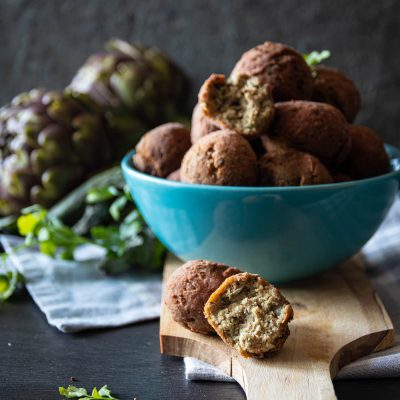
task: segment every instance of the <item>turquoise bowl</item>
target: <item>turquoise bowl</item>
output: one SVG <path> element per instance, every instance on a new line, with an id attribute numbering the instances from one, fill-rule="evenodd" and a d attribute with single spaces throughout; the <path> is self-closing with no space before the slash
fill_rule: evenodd
<path id="1" fill-rule="evenodd" d="M 331 268 L 357 253 L 376 231 L 393 203 L 400 184 L 400 150 L 387 144 L 386 149 L 392 161 L 392 171 L 382 176 L 350 182 L 298 187 L 233 187 L 189 184 L 157 178 L 135 170 L 132 161 L 133 151 L 126 155 L 122 162 L 123 173 L 137 206 L 148 224 L 160 240 L 170 251 L 183 260 L 204 259 L 218 261 L 251 272 L 260 274 L 272 282 L 281 283 L 300 279 Z"/>

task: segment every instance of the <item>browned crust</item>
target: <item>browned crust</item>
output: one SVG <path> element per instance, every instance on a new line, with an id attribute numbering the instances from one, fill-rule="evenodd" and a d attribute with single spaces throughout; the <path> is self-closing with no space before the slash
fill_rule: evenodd
<path id="1" fill-rule="evenodd" d="M 236 76 L 240 74 L 246 74 L 250 76 L 256 76 L 271 87 L 274 100 L 276 102 L 280 101 L 310 99 L 313 86 L 313 80 L 310 69 L 303 59 L 302 55 L 292 48 L 280 43 L 266 42 L 251 49 L 244 53 L 236 64 L 232 72 L 232 76 Z"/>
<path id="2" fill-rule="evenodd" d="M 367 127 L 359 125 L 349 125 L 349 131 L 352 141 L 352 147 L 347 158 L 341 167 L 340 171 L 357 179 L 362 179 L 380 175 L 390 171 L 390 162 L 384 147 L 384 142 L 373 130 Z"/>
<path id="3" fill-rule="evenodd" d="M 361 107 L 361 97 L 359 92 L 353 81 L 348 78 L 344 73 L 336 69 L 322 65 L 313 66 L 314 81 L 312 99 L 314 101 L 327 103 L 332 105 L 339 109 L 350 123 L 353 122 Z"/>
<path id="4" fill-rule="evenodd" d="M 183 125 L 179 123 L 166 123 L 151 130 L 144 135 L 136 146 L 136 153 L 133 158 L 134 165 L 139 170 L 148 174 L 164 178 L 179 168 L 184 155 L 191 146 L 190 135 L 190 131 Z"/>
<path id="5" fill-rule="evenodd" d="M 262 186 L 300 186 L 322 184 L 333 183 L 333 179 L 327 168 L 315 157 L 310 154 L 298 151 L 293 149 L 276 147 L 272 150 L 271 148 L 259 161 L 259 174 L 260 172 L 259 183 Z"/>
<path id="6" fill-rule="evenodd" d="M 220 128 L 215 125 L 211 119 L 204 114 L 203 108 L 197 103 L 193 110 L 192 116 L 191 127 L 191 140 L 193 144 L 202 137 L 220 129 Z"/>
<path id="7" fill-rule="evenodd" d="M 204 334 L 209 334 L 215 332 L 206 319 L 203 312 L 204 306 L 210 295 L 227 277 L 240 272 L 239 270 L 220 263 L 204 260 L 193 260 L 187 262 L 175 271 L 171 276 L 167 284 L 167 289 L 164 297 L 164 301 L 168 308 L 174 321 L 180 324 L 191 331 Z"/>
<path id="8" fill-rule="evenodd" d="M 266 152 L 277 151 L 283 151 L 288 148 L 286 144 L 287 143 L 276 141 L 278 140 L 273 140 L 267 135 L 269 134 L 264 134 L 260 136 L 261 143 L 266 151 Z"/>
<path id="9" fill-rule="evenodd" d="M 225 75 L 221 74 L 217 74 L 213 73 L 205 81 L 201 87 L 198 96 L 199 105 L 204 115 L 221 130 L 230 130 L 225 122 L 218 119 L 214 112 L 212 112 L 212 107 L 210 107 L 210 99 L 216 87 L 226 85 L 226 80 Z"/>
<path id="10" fill-rule="evenodd" d="M 252 148 L 246 139 L 234 132 L 225 130 L 214 132 L 198 140 L 189 150 L 184 156 L 181 167 L 181 178 L 182 182 L 214 185 L 237 186 L 253 186 L 257 184 L 258 175 L 257 164 L 257 158 Z"/>
<path id="11" fill-rule="evenodd" d="M 219 330 L 217 325 L 212 321 L 212 314 L 214 306 L 231 285 L 236 282 L 247 282 L 250 280 L 256 279 L 265 286 L 273 288 L 274 286 L 258 275 L 244 272 L 229 277 L 212 293 L 204 307 L 204 314 L 209 324 L 213 327 L 215 331 L 227 345 L 234 347 L 234 342 L 228 337 L 227 337 Z M 239 353 L 246 358 L 252 357 L 257 358 L 264 358 L 267 354 L 278 351 L 281 349 L 290 333 L 288 323 L 294 318 L 293 309 L 290 304 L 277 288 L 275 288 L 282 301 L 282 305 L 289 305 L 285 308 L 285 312 L 283 320 L 281 324 L 281 334 L 278 340 L 276 341 L 274 350 L 267 353 L 257 354 L 247 352 L 239 350 Z"/>
<path id="12" fill-rule="evenodd" d="M 279 103 L 275 104 L 276 112 L 274 120 L 268 133 L 270 141 L 276 142 L 283 146 L 294 148 L 311 154 L 318 158 L 326 165 L 337 165 L 343 162 L 349 154 L 351 147 L 351 137 L 348 130 L 349 125 L 341 112 L 330 104 L 297 100 Z"/>
<path id="13" fill-rule="evenodd" d="M 226 84 L 226 80 L 225 75 L 221 74 L 212 73 L 204 82 L 200 89 L 198 96 L 199 103 L 202 109 L 204 114 L 209 117 L 214 116 L 210 111 L 210 107 L 205 107 L 205 105 L 209 103 L 210 92 L 211 92 L 216 88 L 214 87 L 222 86 Z M 222 129 L 227 128 L 226 126 L 221 126 L 217 125 Z"/>

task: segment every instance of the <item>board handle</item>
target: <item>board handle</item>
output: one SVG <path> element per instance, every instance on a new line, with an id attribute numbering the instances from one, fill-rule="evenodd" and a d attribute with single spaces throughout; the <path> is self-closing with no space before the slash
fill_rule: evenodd
<path id="1" fill-rule="evenodd" d="M 314 364 L 304 365 L 304 368 L 295 370 L 288 364 L 287 371 L 282 370 L 282 363 L 279 368 L 275 368 L 275 363 L 272 359 L 259 360 L 239 358 L 232 358 L 232 375 L 242 387 L 246 394 L 247 400 L 272 400 L 281 399 L 290 400 L 294 399 L 299 400 L 333 400 L 337 398 L 335 394 L 334 388 L 328 363 Z"/>

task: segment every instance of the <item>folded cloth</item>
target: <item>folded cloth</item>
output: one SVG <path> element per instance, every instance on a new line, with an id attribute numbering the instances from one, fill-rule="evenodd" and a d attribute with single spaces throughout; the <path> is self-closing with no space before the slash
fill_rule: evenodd
<path id="1" fill-rule="evenodd" d="M 400 199 L 397 199 L 384 222 L 377 232 L 363 249 L 361 254 L 366 267 L 366 271 L 383 302 L 392 320 L 395 329 L 396 339 L 396 345 L 390 349 L 368 355 L 342 368 L 336 379 L 349 379 L 395 377 L 400 377 Z M 235 382 L 235 380 L 218 369 L 197 359 L 187 357 L 184 361 L 187 380 L 208 380 L 230 382 Z"/>
<path id="2" fill-rule="evenodd" d="M 9 256 L 7 262 L 11 263 L 24 275 L 26 282 L 26 287 L 33 299 L 46 316 L 48 323 L 63 332 L 75 332 L 87 329 L 114 327 L 159 317 L 161 300 L 161 279 L 159 275 L 155 276 L 127 274 L 116 277 L 108 276 L 98 268 L 101 254 L 96 246 L 84 246 L 80 248 L 77 255 L 78 261 L 65 261 L 48 257 L 33 249 L 25 249 L 15 253 L 11 250 L 20 244 L 22 239 L 3 235 L 0 239 L 1 243 Z"/>

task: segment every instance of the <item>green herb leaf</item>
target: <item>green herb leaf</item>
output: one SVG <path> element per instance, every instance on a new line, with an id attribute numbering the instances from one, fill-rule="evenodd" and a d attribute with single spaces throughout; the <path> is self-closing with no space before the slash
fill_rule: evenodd
<path id="1" fill-rule="evenodd" d="M 116 249 L 123 245 L 123 241 L 120 236 L 119 228 L 116 226 L 97 226 L 91 229 L 91 235 L 93 239 L 94 243 L 111 250 L 112 249 Z"/>
<path id="2" fill-rule="evenodd" d="M 141 216 L 137 210 L 133 210 L 128 214 L 122 222 L 120 226 L 120 235 L 123 240 L 130 240 L 133 238 L 137 237 L 140 232 L 141 232 L 143 228 L 144 222 Z"/>
<path id="3" fill-rule="evenodd" d="M 128 200 L 133 201 L 132 195 L 131 195 L 129 187 L 126 183 L 123 187 L 123 191 L 126 198 L 127 196 Z"/>
<path id="4" fill-rule="evenodd" d="M 89 242 L 89 240 L 79 235 L 72 229 L 64 224 L 56 218 L 49 217 L 47 211 L 36 206 L 24 211 L 25 213 L 18 218 L 17 223 L 20 235 L 25 236 L 25 247 L 30 247 L 34 245 L 38 245 L 41 252 L 51 257 L 55 257 L 58 251 L 62 254 L 62 258 L 67 259 L 72 259 L 75 248 L 80 245 Z M 33 212 L 26 214 L 27 211 L 33 211 Z"/>
<path id="5" fill-rule="evenodd" d="M 25 215 L 33 213 L 42 211 L 43 209 L 43 207 L 39 205 L 35 204 L 21 210 L 21 214 Z"/>
<path id="6" fill-rule="evenodd" d="M 316 65 L 320 63 L 324 60 L 329 58 L 331 54 L 329 50 L 323 50 L 321 51 L 313 51 L 307 54 L 303 54 L 303 57 L 306 62 L 310 67 Z"/>
<path id="7" fill-rule="evenodd" d="M 107 397 L 112 399 L 114 397 L 111 397 L 111 392 L 107 387 L 107 385 L 103 386 L 98 392 L 100 396 Z"/>
<path id="8" fill-rule="evenodd" d="M 89 190 L 86 197 L 86 202 L 89 204 L 93 204 L 105 201 L 113 198 L 119 195 L 120 191 L 114 186 L 110 186 L 112 185 L 106 187 L 93 189 Z"/>
<path id="9" fill-rule="evenodd" d="M 149 228 L 145 228 L 147 229 L 142 233 L 143 243 L 141 246 L 137 246 L 132 256 L 133 260 L 139 265 L 145 267 L 149 270 L 157 271 L 161 269 L 164 263 L 164 261 L 166 250 L 164 246 L 154 235 Z"/>
<path id="10" fill-rule="evenodd" d="M 0 255 L 0 298 L 0 302 L 4 302 L 13 295 L 17 288 L 22 284 L 24 280 L 22 275 L 17 270 L 6 265 L 6 260 L 8 256 L 5 252 Z"/>
<path id="11" fill-rule="evenodd" d="M 60 395 L 70 399 L 75 398 L 83 400 L 93 400 L 91 399 L 106 400 L 110 399 L 113 400 L 120 400 L 112 396 L 111 392 L 105 384 L 99 391 L 94 387 L 90 396 L 85 388 L 78 388 L 71 385 L 67 387 L 69 388 L 59 387 L 59 393 Z"/>
<path id="12" fill-rule="evenodd" d="M 41 242 L 39 245 L 40 252 L 51 257 L 53 257 L 56 255 L 57 247 L 55 243 L 51 241 L 43 241 L 45 242 Z"/>
<path id="13" fill-rule="evenodd" d="M 122 211 L 125 207 L 128 201 L 128 198 L 124 195 L 122 196 L 117 198 L 111 205 L 109 209 L 109 211 L 113 219 L 117 222 L 120 220 Z"/>
<path id="14" fill-rule="evenodd" d="M 11 271 L 7 271 L 6 273 L 0 274 L 0 301 L 3 302 L 7 300 L 15 291 L 17 287 L 18 279 L 18 272 L 15 270 Z"/>
<path id="15" fill-rule="evenodd" d="M 22 236 L 26 236 L 31 233 L 33 233 L 42 220 L 45 218 L 46 214 L 47 213 L 43 210 L 39 211 L 35 211 L 35 212 L 20 216 L 17 221 L 17 224 L 19 232 Z"/>
<path id="16" fill-rule="evenodd" d="M 84 388 L 79 388 L 70 385 L 70 386 L 67 387 L 69 388 L 59 387 L 59 394 L 66 397 L 67 398 L 81 398 L 88 395 L 87 390 Z"/>

